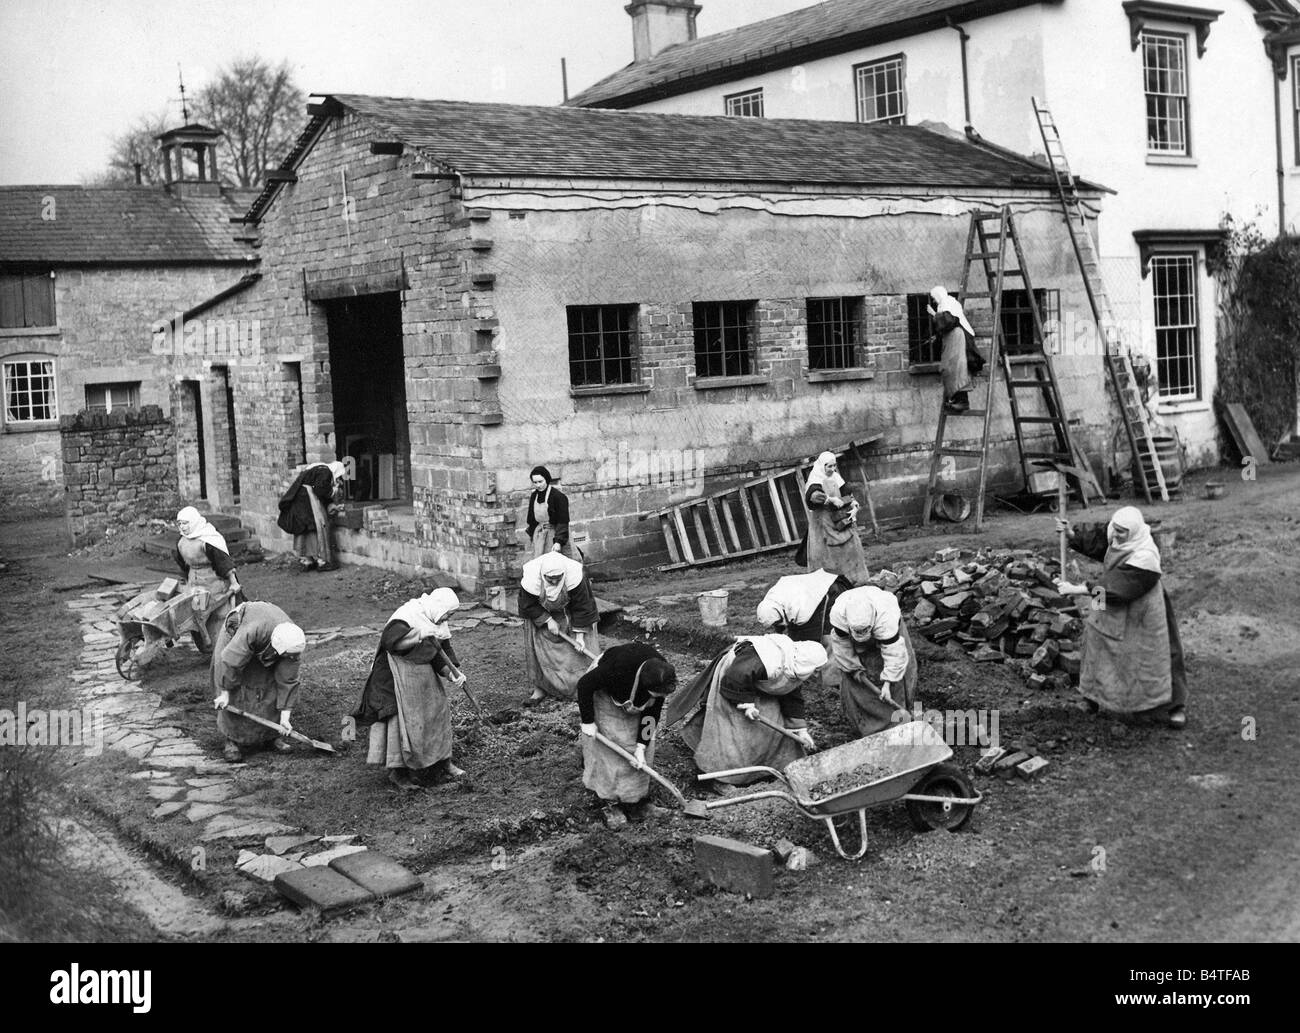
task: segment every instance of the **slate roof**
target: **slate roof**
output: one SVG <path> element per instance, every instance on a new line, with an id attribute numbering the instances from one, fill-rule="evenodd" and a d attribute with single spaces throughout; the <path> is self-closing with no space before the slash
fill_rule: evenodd
<path id="1" fill-rule="evenodd" d="M 569 99 L 569 106 L 627 107 L 774 69 L 793 66 L 804 61 L 916 35 L 946 26 L 948 20 L 959 23 L 1042 2 L 1058 4 L 1063 0 L 832 0 L 671 47 L 644 62 L 630 64 Z M 1294 16 L 1297 10 L 1289 0 L 1248 0 L 1254 10 Z M 1068 0 L 1073 3 L 1096 3 L 1102 0 Z M 1113 0 L 1117 10 L 1121 0 Z"/>
<path id="2" fill-rule="evenodd" d="M 1008 188 L 1027 175 L 1050 185 L 1042 166 L 1023 158 L 993 151 L 921 126 L 890 126 L 816 120 L 758 119 L 342 95 L 330 98 L 364 117 L 380 130 L 418 149 L 445 168 L 464 175 L 790 183 L 812 185 Z"/>
<path id="3" fill-rule="evenodd" d="M 245 262 L 251 260 L 249 249 L 233 240 L 236 229 L 229 220 L 242 213 L 249 199 L 248 192 L 234 192 L 231 196 L 173 198 L 160 186 L 89 187 L 72 185 L 0 186 L 0 263 L 28 263 L 43 266 L 109 264 L 192 264 Z M 54 197 L 54 220 L 42 219 L 46 197 Z"/>

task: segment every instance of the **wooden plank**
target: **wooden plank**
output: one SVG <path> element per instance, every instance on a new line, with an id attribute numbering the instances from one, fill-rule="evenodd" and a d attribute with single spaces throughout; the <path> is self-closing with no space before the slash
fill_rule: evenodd
<path id="1" fill-rule="evenodd" d="M 755 522 L 761 533 L 761 542 L 765 545 L 775 545 L 775 539 L 769 528 L 763 509 L 762 504 L 757 494 L 757 488 L 762 486 L 762 481 L 753 489 L 747 487 L 745 491 L 746 500 Z"/>
<path id="2" fill-rule="evenodd" d="M 798 524 L 790 496 L 791 486 L 784 474 L 774 478 L 774 482 L 777 486 L 779 495 L 783 505 L 784 513 L 791 531 L 791 537 L 793 541 L 798 533 Z M 803 509 L 802 500 L 800 500 L 800 509 Z"/>
<path id="3" fill-rule="evenodd" d="M 1241 403 L 1229 403 L 1224 408 L 1224 422 L 1228 427 L 1238 450 L 1243 457 L 1253 457 L 1257 465 L 1269 464 L 1271 459 L 1250 418 Z"/>
<path id="4" fill-rule="evenodd" d="M 699 502 L 688 506 L 691 514 L 693 525 L 697 533 L 701 556 L 705 558 L 712 557 L 714 553 L 709 544 L 701 516 Z"/>
<path id="5" fill-rule="evenodd" d="M 682 518 L 681 507 L 673 507 L 672 513 L 683 553 L 687 563 L 694 564 L 696 560 L 688 538 L 684 522 Z"/>
<path id="6" fill-rule="evenodd" d="M 720 523 L 717 517 L 713 499 L 704 499 L 701 504 L 706 510 L 710 525 L 714 533 L 717 546 L 717 552 L 724 555 L 730 552 L 729 544 L 723 534 Z"/>
<path id="7" fill-rule="evenodd" d="M 718 505 L 724 517 L 732 544 L 732 551 L 738 551 L 743 548 L 735 521 L 733 517 L 729 495 L 725 494 L 718 498 Z"/>
<path id="8" fill-rule="evenodd" d="M 661 527 L 668 553 L 673 564 L 681 563 L 681 555 L 678 549 L 675 539 L 675 532 L 667 516 L 661 514 L 660 519 Z"/>
<path id="9" fill-rule="evenodd" d="M 767 483 L 777 524 L 784 541 L 789 542 L 793 541 L 792 534 L 786 522 L 780 495 L 774 478 L 769 476 Z"/>
<path id="10" fill-rule="evenodd" d="M 760 537 L 757 524 L 752 510 L 750 498 L 744 489 L 740 489 L 737 493 L 740 511 L 748 528 L 751 540 L 755 548 L 761 547 L 764 543 Z"/>
<path id="11" fill-rule="evenodd" d="M 881 536 L 871 492 L 870 480 L 867 471 L 867 463 L 865 458 L 862 454 L 858 442 L 852 442 L 849 446 L 858 465 L 870 518 L 871 523 L 875 537 L 879 540 Z"/>

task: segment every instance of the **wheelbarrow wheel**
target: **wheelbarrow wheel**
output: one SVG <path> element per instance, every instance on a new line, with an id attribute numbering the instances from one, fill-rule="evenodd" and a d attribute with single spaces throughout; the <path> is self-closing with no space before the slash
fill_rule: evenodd
<path id="1" fill-rule="evenodd" d="M 115 656 L 115 662 L 119 675 L 129 681 L 139 681 L 141 676 L 141 659 L 145 649 L 145 641 L 141 638 L 123 639 L 119 644 Z"/>
<path id="2" fill-rule="evenodd" d="M 906 805 L 913 827 L 920 831 L 928 831 L 942 829 L 952 832 L 960 831 L 968 822 L 975 806 L 971 804 L 954 804 L 907 800 Z M 971 798 L 974 794 L 974 787 L 961 769 L 949 763 L 938 763 L 912 791 L 918 795 L 951 797 L 955 799 Z"/>

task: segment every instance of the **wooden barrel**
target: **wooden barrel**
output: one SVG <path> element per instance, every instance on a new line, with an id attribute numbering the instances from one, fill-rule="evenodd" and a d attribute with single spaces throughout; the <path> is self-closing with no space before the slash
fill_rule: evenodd
<path id="1" fill-rule="evenodd" d="M 1159 463 L 1166 487 L 1170 492 L 1180 490 L 1183 473 L 1179 444 L 1176 437 L 1160 435 L 1153 435 L 1156 459 Z M 1142 468 L 1150 482 L 1154 482 L 1154 473 L 1149 459 L 1142 462 Z M 1136 482 L 1139 476 L 1136 456 L 1133 465 L 1133 474 Z"/>

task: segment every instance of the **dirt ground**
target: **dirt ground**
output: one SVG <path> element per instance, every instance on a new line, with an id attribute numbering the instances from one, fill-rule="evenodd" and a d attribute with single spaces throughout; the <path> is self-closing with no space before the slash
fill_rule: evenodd
<path id="1" fill-rule="evenodd" d="M 234 871 L 234 847 L 213 847 L 202 872 L 191 869 L 193 827 L 154 820 L 133 761 L 111 752 L 71 769 L 66 791 L 154 876 L 183 891 L 193 921 L 152 922 L 160 939 L 613 941 L 622 940 L 1134 941 L 1300 939 L 1295 832 L 1300 813 L 1293 769 L 1300 724 L 1300 466 L 1267 467 L 1256 482 L 1230 480 L 1226 498 L 1205 502 L 1193 477 L 1186 500 L 1150 509 L 1178 539 L 1163 561 L 1184 641 L 1191 687 L 1188 728 L 1180 732 L 1088 716 L 1070 693 L 1032 690 L 1008 667 L 974 663 L 955 645 L 933 646 L 917 635 L 921 698 L 927 708 L 996 710 L 1003 743 L 1032 736 L 1051 766 L 1033 783 L 973 775 L 976 747 L 955 746 L 955 759 L 985 798 L 962 833 L 916 832 L 900 802 L 867 811 L 868 851 L 858 864 L 835 857 L 826 829 L 777 799 L 717 810 L 709 821 L 690 820 L 662 790 L 648 820 L 608 832 L 581 783 L 577 706 L 554 703 L 523 712 L 522 629 L 479 625 L 454 640 L 476 698 L 502 722 L 479 727 L 466 701 L 456 700 L 456 762 L 470 774 L 461 784 L 401 795 L 365 762 L 365 742 L 343 742 L 374 652 L 373 638 L 339 638 L 307 651 L 296 728 L 340 745 L 337 757 L 305 750 L 250 755 L 238 783 L 316 833 L 357 834 L 360 842 L 391 854 L 425 878 L 424 892 L 330 920 L 297 913 L 266 887 Z M 78 642 L 66 602 L 89 590 L 96 570 L 135 571 L 145 580 L 162 577 L 133 552 L 65 554 L 58 520 L 0 525 L 0 624 L 4 699 L 52 699 L 66 690 Z M 676 665 L 683 684 L 731 634 L 753 632 L 752 608 L 771 581 L 795 568 L 785 555 L 687 572 L 649 573 L 597 584 L 597 594 L 666 621 L 651 637 Z M 273 559 L 239 571 L 249 596 L 275 601 L 308 629 L 380 624 L 417 586 L 391 573 L 359 567 L 302 575 Z M 706 832 L 769 847 L 785 837 L 818 858 L 806 872 L 778 871 L 774 897 L 755 901 L 713 889 L 693 869 L 692 837 Z M 887 544 L 866 540 L 872 569 L 918 561 L 942 546 L 1033 548 L 1054 555 L 1051 515 L 999 514 L 977 536 L 964 527 L 886 532 Z M 146 684 L 183 712 L 175 721 L 215 759 L 221 755 L 204 659 L 188 644 L 167 652 L 146 671 Z M 849 740 L 836 697 L 813 693 L 809 708 L 813 733 L 824 747 Z M 693 593 L 729 585 L 731 623 L 723 634 L 700 627 Z M 693 794 L 695 766 L 675 732 L 660 741 L 657 767 Z M 646 633 L 617 619 L 603 638 L 604 645 Z M 854 848 L 858 830 L 842 820 L 840 834 Z"/>

